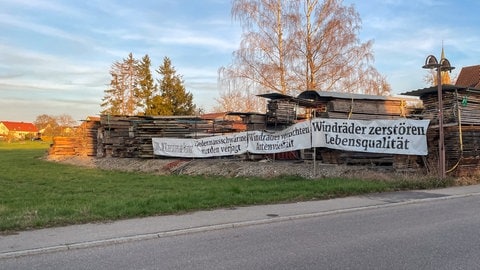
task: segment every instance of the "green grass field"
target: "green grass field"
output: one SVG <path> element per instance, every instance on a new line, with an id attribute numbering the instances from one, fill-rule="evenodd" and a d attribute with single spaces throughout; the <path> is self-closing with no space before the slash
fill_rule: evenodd
<path id="1" fill-rule="evenodd" d="M 350 179 L 332 179 L 312 180 L 295 177 L 281 177 L 273 179 L 243 178 L 228 179 L 217 177 L 187 176 L 178 175 L 162 176 L 140 173 L 132 173 L 92 169 L 57 163 L 44 160 L 49 144 L 42 142 L 30 142 L 9 144 L 0 142 L 0 233 L 5 233 L 36 228 L 138 217 L 188 212 L 197 210 L 250 205 L 325 199 L 329 198 L 403 189 L 430 187 L 429 182 L 387 181 L 370 181 Z"/>

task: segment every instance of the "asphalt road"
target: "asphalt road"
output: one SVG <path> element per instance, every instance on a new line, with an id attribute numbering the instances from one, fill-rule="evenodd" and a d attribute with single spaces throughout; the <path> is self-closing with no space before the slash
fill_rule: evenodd
<path id="1" fill-rule="evenodd" d="M 0 269 L 200 269 L 376 269 L 480 269 L 480 195 L 446 199 L 361 210 L 287 221 L 188 234 L 142 241 L 34 255 L 0 259 Z"/>

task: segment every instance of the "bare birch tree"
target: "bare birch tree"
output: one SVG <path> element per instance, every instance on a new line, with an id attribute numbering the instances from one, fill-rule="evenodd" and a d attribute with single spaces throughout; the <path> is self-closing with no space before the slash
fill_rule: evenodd
<path id="1" fill-rule="evenodd" d="M 288 26 L 292 25 L 283 14 L 289 11 L 284 9 L 284 2 L 289 2 L 291 1 L 273 0 L 233 0 L 232 16 L 241 22 L 244 31 L 239 49 L 234 54 L 235 62 L 228 68 L 221 70 L 227 78 L 243 78 L 257 83 L 265 89 L 272 90 L 280 93 L 287 94 L 287 61 L 288 57 L 287 53 L 291 52 L 289 40 L 284 37 L 288 35 Z"/>
<path id="2" fill-rule="evenodd" d="M 434 86 L 438 85 L 437 80 L 438 82 L 438 75 L 436 70 L 434 69 L 430 69 L 426 75 L 424 77 L 424 81 L 430 86 Z M 455 77 L 451 78 L 450 73 L 449 71 L 441 71 L 441 83 L 444 84 L 452 84 L 456 81 L 457 77 Z"/>
<path id="3" fill-rule="evenodd" d="M 213 108 L 215 111 L 244 112 L 261 112 L 265 111 L 266 103 L 264 98 L 260 98 L 256 96 L 257 93 L 254 86 L 255 82 L 237 79 L 225 80 L 218 83 L 222 84 L 221 89 L 220 97 L 216 99 L 218 105 Z M 238 89 L 242 89 L 241 91 Z"/>
<path id="4" fill-rule="evenodd" d="M 137 71 L 138 61 L 134 58 L 131 52 L 128 57 L 121 62 L 116 62 L 112 65 L 110 73 L 112 77 L 110 87 L 104 91 L 105 93 L 101 106 L 105 108 L 102 112 L 103 113 L 115 115 L 135 115 L 139 113 L 137 105 L 140 103 L 136 94 L 139 92 L 138 87 L 138 80 Z"/>
<path id="5" fill-rule="evenodd" d="M 364 92 L 368 89 L 362 89 L 362 84 L 372 84 L 363 80 L 375 77 L 375 69 L 368 64 L 374 59 L 371 51 L 372 41 L 361 43 L 357 36 L 361 23 L 359 15 L 352 6 L 348 7 L 343 5 L 341 0 L 306 0 L 298 2 L 297 22 L 295 42 L 295 50 L 298 54 L 295 73 L 300 90 L 310 89 L 328 91 L 351 92 Z M 303 77 L 307 80 L 302 82 Z M 369 75 L 364 73 L 374 73 Z"/>
<path id="6" fill-rule="evenodd" d="M 295 95 L 304 90 L 314 90 L 382 94 L 389 94 L 390 87 L 386 80 L 373 66 L 372 41 L 360 42 L 358 34 L 362 24 L 358 13 L 353 6 L 344 6 L 342 0 L 291 0 L 287 1 L 277 0 L 233 0 L 232 13 L 233 17 L 240 21 L 244 31 L 240 47 L 233 55 L 233 63 L 226 68 L 220 68 L 220 81 L 225 85 L 229 85 L 225 81 L 234 80 L 254 81 L 258 86 L 257 93 L 276 92 L 283 94 Z M 240 86 L 237 91 L 245 91 Z"/>

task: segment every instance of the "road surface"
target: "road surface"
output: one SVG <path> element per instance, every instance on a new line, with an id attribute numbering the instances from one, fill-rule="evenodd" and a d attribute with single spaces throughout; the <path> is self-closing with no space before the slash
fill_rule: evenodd
<path id="1" fill-rule="evenodd" d="M 41 254 L 0 259 L 0 269 L 183 269 L 364 269 L 480 269 L 480 195 L 474 195 L 441 200 L 437 200 L 366 209 L 349 212 L 341 212 L 325 215 L 242 227 L 201 232 L 155 239 Z"/>

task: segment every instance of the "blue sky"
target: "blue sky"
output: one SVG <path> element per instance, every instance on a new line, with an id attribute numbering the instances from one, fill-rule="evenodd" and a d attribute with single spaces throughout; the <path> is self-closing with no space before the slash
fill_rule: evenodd
<path id="1" fill-rule="evenodd" d="M 43 114 L 55 115 L 68 114 L 78 121 L 99 113 L 101 100 L 110 81 L 110 65 L 127 57 L 131 51 L 137 59 L 148 53 L 152 61 L 152 72 L 159 67 L 165 56 L 170 58 L 179 75 L 183 76 L 186 88 L 194 97 L 194 103 L 208 112 L 212 108 L 219 93 L 217 86 L 217 70 L 231 63 L 232 52 L 238 48 L 241 32 L 239 24 L 231 19 L 231 2 L 227 0 L 146 0 L 139 1 L 107 0 L 0 0 L 0 111 L 0 120 L 21 121 L 34 121 L 37 116 Z M 440 56 L 443 40 L 446 56 L 455 68 L 452 77 L 456 76 L 462 67 L 480 64 L 480 19 L 478 15 L 480 0 L 344 0 L 344 4 L 353 4 L 362 18 L 362 27 L 359 38 L 363 41 L 374 39 L 375 66 L 388 80 L 396 94 L 427 86 L 424 80 L 426 71 L 421 68 L 428 54 Z"/>

